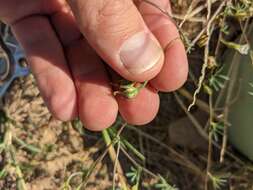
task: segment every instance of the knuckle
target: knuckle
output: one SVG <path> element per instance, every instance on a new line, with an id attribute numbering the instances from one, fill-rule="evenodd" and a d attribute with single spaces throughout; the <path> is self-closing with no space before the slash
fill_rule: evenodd
<path id="1" fill-rule="evenodd" d="M 120 33 L 124 33 L 131 25 L 131 23 L 130 22 L 128 26 L 126 23 L 129 19 L 129 17 L 134 16 L 133 12 L 135 8 L 135 5 L 131 2 L 133 1 L 125 0 L 105 0 L 100 3 L 100 4 L 96 11 L 92 11 L 92 7 L 88 12 L 89 16 L 94 18 L 89 19 L 88 24 L 87 26 L 89 31 L 103 31 L 105 36 L 106 34 L 111 35 Z M 96 12 L 95 14 L 93 13 Z"/>
<path id="2" fill-rule="evenodd" d="M 136 26 L 136 24 L 138 21 L 136 18 L 136 8 L 132 1 L 126 0 L 107 0 L 107 2 L 105 2 L 103 7 L 100 12 L 98 19 L 98 24 L 100 32 L 101 31 L 105 31 L 103 36 L 115 36 L 119 37 L 120 36 L 123 38 L 128 35 L 128 34 L 134 32 L 131 30 L 135 30 Z"/>
<path id="3" fill-rule="evenodd" d="M 128 0 L 104 0 L 102 4 L 99 10 L 98 9 L 99 14 L 102 18 L 105 17 L 112 17 L 120 15 L 124 15 L 127 11 L 127 10 L 133 6 L 133 4 Z"/>

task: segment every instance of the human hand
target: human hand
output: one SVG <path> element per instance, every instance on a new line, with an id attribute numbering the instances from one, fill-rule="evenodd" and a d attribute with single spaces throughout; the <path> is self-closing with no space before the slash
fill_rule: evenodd
<path id="1" fill-rule="evenodd" d="M 147 123 L 155 117 L 159 107 L 159 100 L 158 91 L 172 91 L 180 87 L 186 81 L 188 70 L 187 59 L 183 44 L 179 39 L 179 35 L 176 27 L 170 19 L 153 6 L 145 2 L 126 0 L 69 0 L 68 3 L 64 0 L 0 0 L 0 19 L 11 26 L 16 36 L 25 50 L 29 64 L 36 79 L 42 95 L 49 109 L 56 118 L 66 121 L 74 118 L 79 117 L 87 128 L 91 130 L 101 130 L 109 126 L 115 121 L 118 111 L 128 123 L 139 125 Z M 150 79 L 149 85 L 140 91 L 139 95 L 133 99 L 129 100 L 121 96 L 113 96 L 111 83 L 116 73 L 129 80 L 142 82 Z M 169 0 L 151 0 L 160 7 L 170 11 Z M 108 73 L 105 66 L 101 61 L 99 56 L 114 70 Z"/>

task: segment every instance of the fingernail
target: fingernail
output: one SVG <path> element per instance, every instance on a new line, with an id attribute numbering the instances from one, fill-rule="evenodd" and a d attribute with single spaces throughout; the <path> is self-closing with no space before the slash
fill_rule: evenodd
<path id="1" fill-rule="evenodd" d="M 144 72 L 150 69 L 155 65 L 157 64 L 160 59 L 163 55 L 163 51 L 160 45 L 155 41 L 151 35 L 145 32 L 140 32 L 131 37 L 126 41 L 125 41 L 120 50 L 120 58 L 123 64 L 127 70 L 131 73 L 135 74 L 139 74 Z"/>

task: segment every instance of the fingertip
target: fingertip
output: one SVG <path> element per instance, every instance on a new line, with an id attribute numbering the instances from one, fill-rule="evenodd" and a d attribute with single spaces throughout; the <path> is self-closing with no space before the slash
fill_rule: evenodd
<path id="1" fill-rule="evenodd" d="M 81 120 L 84 124 L 86 128 L 92 131 L 101 131 L 113 125 L 113 124 L 116 120 L 117 116 L 118 108 L 117 102 L 115 101 L 113 97 L 107 96 L 100 97 L 96 96 L 98 97 L 86 97 L 87 101 L 80 102 L 79 115 Z"/>
<path id="2" fill-rule="evenodd" d="M 42 72 L 38 73 L 34 73 L 36 80 L 42 96 L 47 107 L 54 117 L 62 121 L 68 121 L 73 119 L 78 116 L 77 111 L 76 91 L 72 80 L 69 75 L 60 69 L 55 67 L 48 71 L 46 70 Z M 44 65 L 44 62 L 39 59 L 35 57 L 28 57 L 28 61 L 33 62 L 39 62 Z"/>
<path id="3" fill-rule="evenodd" d="M 183 43 L 180 39 L 180 36 L 176 25 L 172 18 L 168 17 L 168 15 L 164 14 L 159 8 L 169 13 L 170 15 L 171 11 L 170 0 L 155 0 L 151 2 L 153 3 L 142 2 L 139 7 L 141 13 L 147 25 L 152 32 L 158 40 L 164 49 L 165 53 L 165 60 L 163 66 L 160 73 L 149 83 L 153 84 L 151 85 L 161 91 L 167 92 L 169 91 L 173 91 L 181 87 L 185 82 L 187 78 L 188 74 L 188 63 L 186 54 Z"/>
<path id="4" fill-rule="evenodd" d="M 187 79 L 188 75 L 188 62 L 183 43 L 179 40 L 177 40 L 166 50 L 165 55 L 165 61 L 164 66 L 160 73 L 151 81 L 150 82 L 157 90 L 165 92 L 168 92 L 176 90 L 182 86 L 183 86 Z"/>
<path id="5" fill-rule="evenodd" d="M 61 120 L 62 121 L 69 121 L 74 119 L 78 116 L 76 107 L 77 107 L 76 103 L 76 99 L 75 95 L 76 95 L 74 90 L 70 90 L 72 91 L 66 91 L 66 93 L 64 93 L 64 95 L 56 93 L 52 94 L 51 94 L 49 98 L 45 98 L 45 102 L 52 115 L 57 119 Z"/>
<path id="6" fill-rule="evenodd" d="M 149 87 L 145 87 L 147 88 L 142 89 L 138 95 L 133 99 L 127 99 L 121 96 L 118 96 L 117 99 L 119 106 L 119 110 L 122 117 L 127 123 L 135 125 L 143 125 L 148 123 L 152 121 L 155 117 L 158 111 L 159 107 L 159 97 L 157 93 L 152 89 Z"/>

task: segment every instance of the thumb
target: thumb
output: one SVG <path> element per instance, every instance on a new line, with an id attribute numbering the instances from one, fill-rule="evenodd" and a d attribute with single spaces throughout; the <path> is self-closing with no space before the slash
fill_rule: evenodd
<path id="1" fill-rule="evenodd" d="M 95 50 L 104 60 L 108 64 L 123 77 L 129 80 L 140 81 L 149 80 L 158 74 L 163 64 L 164 57 L 163 50 L 159 43 L 150 31 L 149 31 L 138 10 L 131 0 L 69 0 L 70 5 L 79 25 L 81 31 L 90 44 Z"/>

